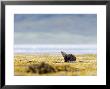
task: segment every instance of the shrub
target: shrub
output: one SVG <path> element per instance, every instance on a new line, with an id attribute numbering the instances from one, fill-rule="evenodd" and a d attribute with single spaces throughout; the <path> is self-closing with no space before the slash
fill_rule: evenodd
<path id="1" fill-rule="evenodd" d="M 27 72 L 37 73 L 42 74 L 55 72 L 55 69 L 50 65 L 44 62 L 39 63 L 41 64 L 31 65 L 29 66 Z"/>

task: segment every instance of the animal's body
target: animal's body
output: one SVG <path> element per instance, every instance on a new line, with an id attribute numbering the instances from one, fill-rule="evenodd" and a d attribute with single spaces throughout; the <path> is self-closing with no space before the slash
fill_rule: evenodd
<path id="1" fill-rule="evenodd" d="M 76 61 L 76 57 L 72 54 L 66 54 L 66 53 L 61 51 L 62 56 L 64 57 L 64 61 L 67 62 L 72 62 Z"/>

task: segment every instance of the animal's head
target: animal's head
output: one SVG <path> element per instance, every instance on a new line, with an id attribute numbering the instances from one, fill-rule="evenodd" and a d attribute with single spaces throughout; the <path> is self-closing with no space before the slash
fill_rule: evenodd
<path id="1" fill-rule="evenodd" d="M 66 53 L 62 51 L 61 52 L 62 56 L 65 57 Z"/>

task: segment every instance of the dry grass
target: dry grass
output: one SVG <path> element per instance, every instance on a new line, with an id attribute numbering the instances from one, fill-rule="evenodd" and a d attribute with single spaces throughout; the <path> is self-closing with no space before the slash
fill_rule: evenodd
<path id="1" fill-rule="evenodd" d="M 94 54 L 90 54 L 76 55 L 77 59 L 77 61 L 73 63 L 65 63 L 62 56 L 60 55 L 52 55 L 46 54 L 38 55 L 32 54 L 34 55 L 30 54 L 31 55 L 23 54 L 16 54 L 14 58 L 14 72 L 15 76 L 42 76 L 40 75 L 45 76 L 96 76 L 97 74 L 97 66 L 96 55 Z M 38 66 L 39 64 L 41 67 L 42 62 L 46 64 L 48 67 L 48 65 L 53 68 L 54 68 L 54 72 L 44 72 L 40 73 L 38 72 L 34 73 L 29 71 L 29 66 L 33 66 L 34 65 Z M 37 68 L 39 67 L 36 67 L 36 70 L 38 70 Z M 42 70 L 44 70 L 47 68 L 43 67 L 46 68 Z"/>

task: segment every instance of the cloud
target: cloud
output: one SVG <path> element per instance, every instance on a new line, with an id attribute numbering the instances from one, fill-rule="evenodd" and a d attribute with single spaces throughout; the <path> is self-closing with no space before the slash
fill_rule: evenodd
<path id="1" fill-rule="evenodd" d="M 96 44 L 97 26 L 97 18 L 96 14 L 62 14 L 43 14 L 38 14 L 30 15 L 26 14 L 24 15 L 20 14 L 16 14 L 15 17 L 15 27 L 14 25 L 15 36 L 14 38 L 15 44 Z"/>

